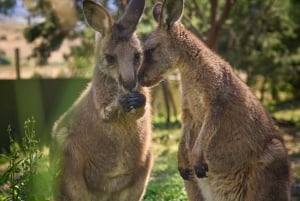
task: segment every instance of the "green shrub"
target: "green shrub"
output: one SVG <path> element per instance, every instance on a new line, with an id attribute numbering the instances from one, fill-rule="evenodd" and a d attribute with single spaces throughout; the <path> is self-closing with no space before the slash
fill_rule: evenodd
<path id="1" fill-rule="evenodd" d="M 24 130 L 25 132 L 23 137 L 21 143 L 17 143 L 14 139 L 12 135 L 10 125 L 8 128 L 8 133 L 10 140 L 10 153 L 7 155 L 0 155 L 7 159 L 9 164 L 7 168 L 0 177 L 0 188 L 1 192 L 0 199 L 2 201 L 10 200 L 14 201 L 33 200 L 41 200 L 35 198 L 34 192 L 34 182 L 33 182 L 38 174 L 38 164 L 42 157 L 42 154 L 38 147 L 39 143 L 36 136 L 35 127 L 35 120 L 33 117 L 24 122 Z"/>

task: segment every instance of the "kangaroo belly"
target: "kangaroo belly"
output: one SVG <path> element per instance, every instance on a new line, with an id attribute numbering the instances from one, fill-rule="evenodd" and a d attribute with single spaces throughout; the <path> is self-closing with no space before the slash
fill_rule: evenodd
<path id="1" fill-rule="evenodd" d="M 112 165 L 105 164 L 105 160 L 100 162 L 101 161 L 93 162 L 89 161 L 85 166 L 84 172 L 84 176 L 85 182 L 88 188 L 91 192 L 100 193 L 112 193 L 120 191 L 128 186 L 132 182 L 134 173 L 134 167 L 132 167 L 132 164 L 126 164 L 125 160 L 120 160 L 116 159 L 116 161 L 109 163 Z"/>
<path id="2" fill-rule="evenodd" d="M 134 150 L 133 148 L 126 143 L 126 140 L 120 140 L 120 143 L 114 142 L 109 143 L 103 139 L 98 143 L 94 146 L 89 148 L 94 150 L 89 156 L 89 157 L 86 161 L 84 168 L 84 174 L 85 182 L 91 191 L 99 192 L 112 193 L 120 191 L 130 185 L 131 185 L 135 177 L 139 171 L 141 167 L 145 166 L 145 161 L 141 160 L 143 154 L 144 154 L 141 150 L 139 141 L 132 140 L 136 146 Z M 107 147 L 102 144 L 105 142 L 112 145 Z"/>
<path id="3" fill-rule="evenodd" d="M 208 177 L 203 179 L 198 179 L 198 184 L 201 189 L 205 201 L 242 201 L 246 192 L 246 188 L 247 184 L 246 178 L 243 173 L 239 173 L 236 175 L 213 175 L 208 173 Z"/>

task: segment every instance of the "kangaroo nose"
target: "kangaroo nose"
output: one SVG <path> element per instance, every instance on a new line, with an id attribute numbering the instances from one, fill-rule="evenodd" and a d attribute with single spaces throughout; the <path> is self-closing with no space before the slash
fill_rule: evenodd
<path id="1" fill-rule="evenodd" d="M 134 89 L 136 85 L 136 83 L 134 82 L 125 82 L 124 84 L 124 88 L 130 91 Z"/>
<path id="2" fill-rule="evenodd" d="M 123 87 L 128 90 L 130 91 L 134 89 L 136 86 L 136 81 L 134 80 L 130 81 L 132 80 L 123 80 L 121 76 L 120 78 L 120 83 L 122 83 Z"/>

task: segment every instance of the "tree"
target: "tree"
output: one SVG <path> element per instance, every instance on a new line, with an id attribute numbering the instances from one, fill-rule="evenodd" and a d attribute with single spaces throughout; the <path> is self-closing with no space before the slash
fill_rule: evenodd
<path id="1" fill-rule="evenodd" d="M 286 1 L 274 0 L 241 0 L 237 1 L 229 0 L 211 0 L 201 1 L 193 0 L 185 5 L 185 11 L 182 22 L 193 32 L 207 44 L 207 46 L 216 51 L 232 64 L 234 68 L 246 74 L 246 82 L 250 86 L 260 90 L 261 98 L 263 100 L 266 94 L 270 94 L 275 101 L 280 100 L 280 92 L 297 94 L 296 93 L 300 78 L 299 73 L 299 62 L 300 58 L 299 41 L 299 22 L 300 12 L 299 1 L 295 0 Z"/>
<path id="2" fill-rule="evenodd" d="M 300 26 L 299 25 L 299 1 L 295 0 L 284 1 L 278 0 L 241 0 L 237 1 L 231 0 L 192 0 L 185 3 L 185 12 L 182 20 L 183 24 L 200 38 L 211 48 L 223 56 L 238 70 L 242 72 L 246 75 L 246 83 L 252 87 L 257 86 L 261 93 L 261 99 L 266 98 L 265 94 L 271 94 L 274 100 L 280 100 L 280 92 L 296 93 L 300 95 L 297 91 L 300 82 L 299 69 L 300 58 L 299 41 Z M 33 56 L 37 57 L 39 63 L 46 63 L 52 51 L 58 49 L 65 38 L 72 38 L 77 37 L 82 38 L 84 46 L 78 47 L 73 47 L 71 54 L 66 56 L 72 66 L 88 66 L 92 64 L 85 62 L 91 59 L 91 55 L 86 55 L 84 50 L 92 49 L 93 45 L 93 38 L 89 31 L 74 31 L 73 28 L 78 19 L 83 23 L 83 18 L 81 8 L 82 0 L 68 0 L 69 4 L 64 4 L 63 9 L 58 8 L 62 1 L 54 0 L 25 0 L 26 5 L 36 5 L 30 10 L 34 13 L 38 12 L 46 17 L 46 21 L 40 24 L 34 25 L 25 30 L 25 37 L 31 42 L 41 40 L 34 50 Z M 157 0 L 148 0 L 146 4 L 144 16 L 138 27 L 138 31 L 143 42 L 156 25 L 152 16 L 152 7 Z M 107 7 L 117 16 L 126 8 L 127 0 L 104 0 L 100 2 Z M 74 11 L 71 16 L 76 16 L 69 19 L 65 18 L 66 12 L 69 8 Z M 76 58 L 80 55 L 80 59 Z"/>
<path id="3" fill-rule="evenodd" d="M 59 49 L 63 41 L 68 38 L 70 39 L 79 38 L 83 39 L 83 47 L 90 48 L 93 43 L 89 40 L 85 40 L 84 37 L 88 36 L 90 35 L 84 31 L 86 30 L 75 30 L 76 23 L 79 21 L 84 22 L 81 6 L 82 6 L 82 0 L 63 0 L 65 1 L 57 0 L 24 0 L 24 3 L 29 10 L 33 15 L 39 14 L 45 17 L 45 21 L 38 24 L 33 25 L 29 25 L 24 31 L 24 36 L 27 41 L 31 43 L 35 41 L 39 41 L 33 50 L 31 57 L 36 59 L 36 64 L 43 65 L 47 64 L 48 59 L 53 51 Z M 123 0 L 120 3 L 116 0 L 102 0 L 101 3 L 107 7 L 110 7 L 107 5 L 112 5 L 118 7 L 124 8 L 127 2 Z M 65 58 L 70 58 L 72 53 L 76 53 L 75 54 L 80 52 L 78 48 L 74 47 L 73 48 L 70 55 L 65 55 Z M 120 9 L 116 9 L 115 15 L 120 15 Z M 84 56 L 87 56 L 90 60 L 90 55 L 85 54 Z M 80 61 L 84 60 L 82 56 Z M 71 65 L 74 65 L 74 62 L 71 62 Z"/>
<path id="4" fill-rule="evenodd" d="M 298 36 L 296 20 L 292 18 L 290 14 L 295 4 L 291 1 L 269 0 L 257 0 L 253 1 L 241 0 L 236 3 L 231 15 L 230 22 L 225 26 L 224 33 L 219 46 L 219 51 L 238 69 L 246 73 L 247 77 L 247 84 L 254 87 L 258 82 L 262 83 L 258 86 L 261 93 L 261 99 L 264 100 L 266 94 L 270 94 L 275 101 L 280 100 L 280 92 L 290 92 L 296 89 L 290 84 L 291 75 L 294 75 L 296 65 L 292 65 L 291 60 L 295 55 L 299 55 L 299 51 L 295 51 L 286 41 L 295 41 Z"/>
<path id="5" fill-rule="evenodd" d="M 47 64 L 47 61 L 50 56 L 52 51 L 59 49 L 64 39 L 68 37 L 72 36 L 74 27 L 76 23 L 77 19 L 77 13 L 76 9 L 79 9 L 79 5 L 75 1 L 71 0 L 66 1 L 48 0 L 25 0 L 24 2 L 27 7 L 31 13 L 43 15 L 45 17 L 45 21 L 38 24 L 33 25 L 29 25 L 24 31 L 24 35 L 25 39 L 29 42 L 39 41 L 37 46 L 33 50 L 31 57 L 36 58 L 39 65 Z"/>
<path id="6" fill-rule="evenodd" d="M 11 8 L 13 8 L 16 4 L 16 0 L 0 0 L 0 13 L 8 14 Z"/>

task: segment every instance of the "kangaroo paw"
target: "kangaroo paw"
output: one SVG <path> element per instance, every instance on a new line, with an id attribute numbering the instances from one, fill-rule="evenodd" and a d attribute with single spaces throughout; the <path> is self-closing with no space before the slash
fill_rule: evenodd
<path id="1" fill-rule="evenodd" d="M 181 176 L 184 180 L 192 180 L 193 176 L 194 173 L 192 169 L 188 168 L 178 168 L 179 172 Z"/>
<path id="2" fill-rule="evenodd" d="M 129 112 L 134 109 L 142 107 L 144 107 L 146 103 L 146 97 L 138 92 L 132 92 L 130 93 L 125 95 L 121 97 L 120 97 L 119 101 L 123 108 L 125 112 Z"/>
<path id="3" fill-rule="evenodd" d="M 208 167 L 207 163 L 202 163 L 198 166 L 194 167 L 195 171 L 195 175 L 196 174 L 198 178 L 203 178 L 207 177 L 206 172 L 208 172 Z"/>

